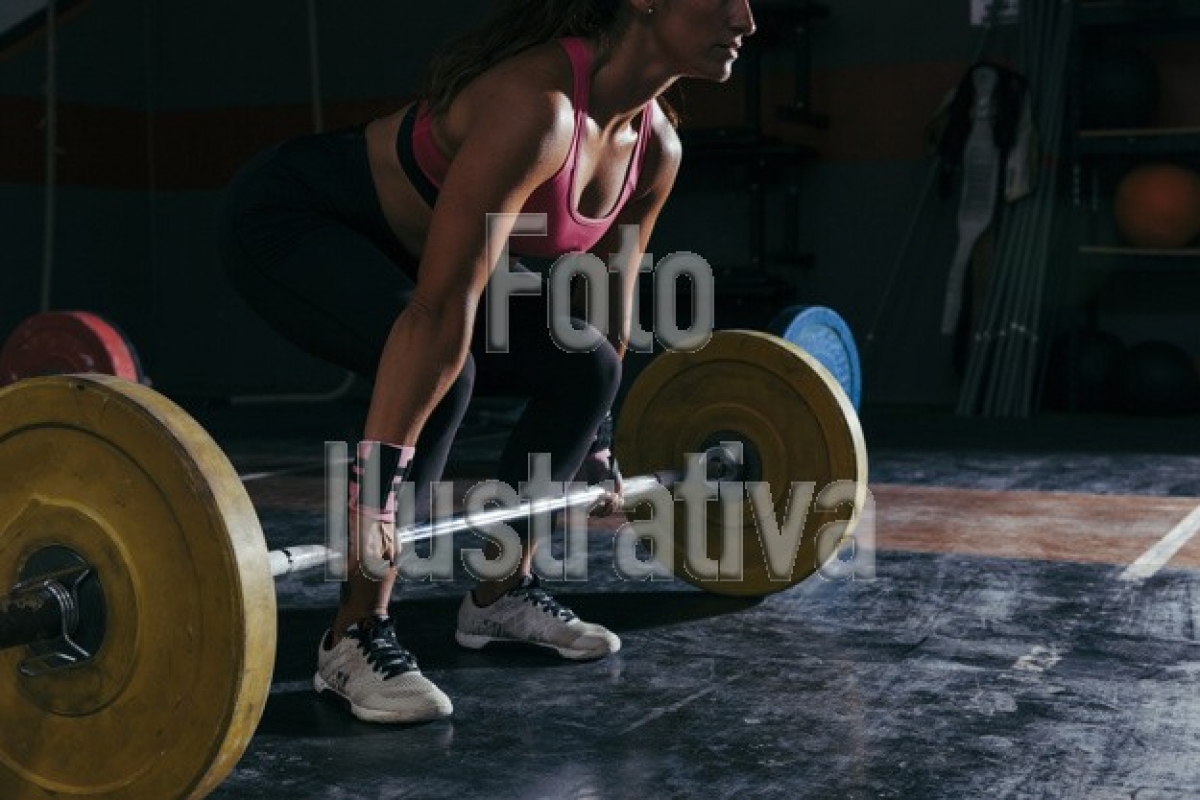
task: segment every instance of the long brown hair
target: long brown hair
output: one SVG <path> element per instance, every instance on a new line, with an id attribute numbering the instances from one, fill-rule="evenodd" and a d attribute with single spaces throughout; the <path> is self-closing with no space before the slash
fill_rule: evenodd
<path id="1" fill-rule="evenodd" d="M 450 40 L 433 59 L 425 76 L 422 97 L 433 114 L 444 112 L 462 89 L 472 80 L 493 66 L 534 46 L 557 38 L 576 36 L 596 39 L 603 48 L 624 22 L 622 12 L 627 6 L 627 0 L 499 0 L 492 16 L 479 27 Z M 666 108 L 673 120 L 675 114 Z"/>

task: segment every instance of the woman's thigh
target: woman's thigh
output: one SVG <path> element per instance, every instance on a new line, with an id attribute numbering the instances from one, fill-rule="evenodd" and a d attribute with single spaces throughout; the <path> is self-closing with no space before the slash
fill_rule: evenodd
<path id="1" fill-rule="evenodd" d="M 412 292 L 417 265 L 389 234 L 375 197 L 361 131 L 348 130 L 317 136 L 306 136 L 267 151 L 249 163 L 229 186 L 218 230 L 222 259 L 228 278 L 245 300 L 271 327 L 303 350 L 371 380 L 391 327 Z"/>

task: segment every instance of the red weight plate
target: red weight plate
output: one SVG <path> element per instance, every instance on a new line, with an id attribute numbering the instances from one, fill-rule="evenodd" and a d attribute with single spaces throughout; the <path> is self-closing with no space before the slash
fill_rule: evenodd
<path id="1" fill-rule="evenodd" d="M 0 385 L 10 384 L 22 379 L 44 375 L 76 373 L 97 373 L 115 376 L 134 382 L 144 382 L 139 360 L 132 344 L 118 328 L 98 315 L 80 311 L 56 311 L 37 314 L 23 321 L 6 340 L 0 354 Z"/>

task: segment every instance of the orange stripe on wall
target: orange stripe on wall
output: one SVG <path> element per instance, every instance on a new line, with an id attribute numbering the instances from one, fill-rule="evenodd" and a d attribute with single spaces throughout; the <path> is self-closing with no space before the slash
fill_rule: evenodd
<path id="1" fill-rule="evenodd" d="M 924 158 L 926 130 L 939 104 L 963 77 L 970 64 L 956 61 L 904 63 L 884 63 L 815 71 L 810 94 L 810 111 L 828 117 L 828 127 L 824 129 L 776 120 L 775 108 L 794 107 L 796 97 L 794 75 L 786 72 L 769 72 L 763 75 L 762 129 L 769 137 L 815 147 L 824 162 L 853 163 L 910 161 Z M 742 126 L 746 101 L 744 84 L 736 79 L 728 85 L 689 84 L 684 87 L 683 112 L 686 124 L 697 128 Z"/>
<path id="2" fill-rule="evenodd" d="M 57 178 L 58 184 L 128 190 L 209 190 L 222 187 L 246 159 L 269 144 L 314 130 L 311 107 L 301 104 L 259 107 L 156 112 L 152 115 L 137 110 L 64 103 L 57 108 L 58 147 Z M 0 183 L 39 184 L 45 181 L 45 107 L 39 99 L 3 96 L 0 100 L 0 130 L 4 130 L 4 142 L 0 152 Z M 326 129 L 362 122 L 397 107 L 398 101 L 375 101 L 332 104 L 323 111 Z"/>
<path id="3" fill-rule="evenodd" d="M 311 107 L 299 103 L 257 107 L 147 112 L 74 103 L 60 104 L 58 180 L 64 184 L 123 189 L 210 190 L 223 186 L 244 160 L 266 145 L 313 129 Z M 960 81 L 970 64 L 958 61 L 871 64 L 814 71 L 811 92 L 811 110 L 829 118 L 827 129 L 777 121 L 774 109 L 795 104 L 794 76 L 784 71 L 764 73 L 761 126 L 770 138 L 813 146 L 823 162 L 843 164 L 916 161 L 927 157 L 926 131 L 939 104 Z M 44 109 L 40 98 L 0 97 L 0 128 L 5 134 L 0 151 L 0 183 L 41 183 L 44 179 Z M 1163 98 L 1160 118 L 1173 124 L 1200 124 L 1200 81 L 1195 80 L 1200 61 L 1195 48 L 1165 45 L 1152 52 L 1159 66 Z M 737 76 L 727 85 L 687 82 L 681 107 L 686 127 L 744 127 L 745 83 Z M 352 124 L 389 112 L 400 105 L 398 97 L 329 103 L 323 111 L 327 129 Z"/>
<path id="4" fill-rule="evenodd" d="M 938 107 L 949 92 L 955 88 L 970 66 L 962 62 L 926 62 L 918 63 L 873 65 L 818 72 L 814 77 L 813 94 L 815 107 L 830 116 L 830 125 L 811 142 L 820 150 L 823 160 L 838 163 L 887 162 L 910 161 L 925 158 L 927 154 L 927 129 Z"/>
<path id="5" fill-rule="evenodd" d="M 158 189 L 172 191 L 223 187 L 242 164 L 260 150 L 270 145 L 314 130 L 312 110 L 308 105 L 297 104 L 284 106 L 163 112 L 157 115 L 155 130 L 157 176 L 156 181 Z M 391 99 L 331 104 L 323 110 L 324 129 L 331 130 L 362 123 L 400 108 L 403 101 Z"/>
<path id="6" fill-rule="evenodd" d="M 65 102 L 57 107 L 57 182 L 66 185 L 81 185 L 125 189 L 143 189 L 147 187 L 149 174 L 148 141 L 150 118 L 145 112 Z M 0 98 L 0 130 L 4 130 L 4 143 L 0 150 L 0 181 L 11 183 L 41 183 L 45 181 L 46 139 L 44 103 L 37 99 L 17 97 Z"/>
<path id="7" fill-rule="evenodd" d="M 62 184 L 124 189 L 209 190 L 223 186 L 243 162 L 265 145 L 313 130 L 311 108 L 304 104 L 154 112 L 63 103 L 59 108 L 59 179 Z M 830 118 L 826 130 L 774 120 L 774 108 L 793 104 L 795 93 L 790 73 L 769 73 L 763 76 L 763 129 L 769 137 L 814 146 L 824 162 L 855 163 L 911 161 L 926 158 L 926 130 L 938 105 L 961 78 L 969 65 L 957 61 L 879 64 L 816 71 L 813 78 L 811 110 Z M 6 132 L 6 142 L 0 153 L 0 182 L 39 183 L 44 179 L 44 109 L 38 98 L 4 97 L 0 99 L 0 124 Z M 742 126 L 744 122 L 745 88 L 737 79 L 728 85 L 688 83 L 682 110 L 688 127 Z M 324 110 L 326 129 L 364 121 L 399 107 L 401 99 L 378 98 L 329 104 Z"/>

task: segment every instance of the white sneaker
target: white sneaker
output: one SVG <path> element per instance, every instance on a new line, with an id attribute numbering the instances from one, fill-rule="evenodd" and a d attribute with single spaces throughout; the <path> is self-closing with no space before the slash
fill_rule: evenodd
<path id="1" fill-rule="evenodd" d="M 398 643 L 392 620 L 379 618 L 366 629 L 357 624 L 351 626 L 336 645 L 329 647 L 331 632 L 326 632 L 318 651 L 318 669 L 312 682 L 317 693 L 331 692 L 348 702 L 352 714 L 360 720 L 371 722 L 407 723 L 426 721 L 448 716 L 452 713 L 452 702 L 439 688 L 422 675 L 413 656 Z"/>
<path id="2" fill-rule="evenodd" d="M 455 638 L 460 645 L 472 649 L 480 649 L 492 643 L 523 643 L 554 650 L 563 658 L 578 660 L 602 658 L 620 650 L 620 638 L 602 626 L 582 621 L 569 609 L 563 606 L 541 588 L 536 576 L 526 576 L 519 584 L 487 607 L 478 607 L 472 593 L 468 593 L 460 607 Z"/>

